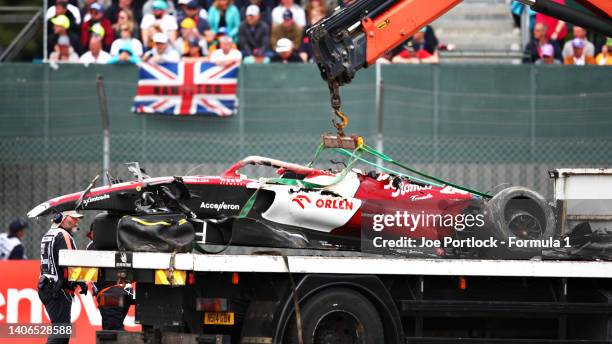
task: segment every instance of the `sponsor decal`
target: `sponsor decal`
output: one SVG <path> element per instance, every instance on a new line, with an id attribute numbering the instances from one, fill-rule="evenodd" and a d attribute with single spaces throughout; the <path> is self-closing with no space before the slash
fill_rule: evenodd
<path id="1" fill-rule="evenodd" d="M 87 198 L 83 200 L 83 206 L 87 207 L 89 203 L 96 202 L 104 200 L 110 199 L 110 195 L 108 194 L 102 194 L 104 195 L 100 195 Z"/>
<path id="2" fill-rule="evenodd" d="M 429 199 L 433 198 L 433 195 L 431 194 L 427 194 L 424 196 L 418 196 L 416 195 L 410 196 L 411 201 L 416 201 Z"/>
<path id="3" fill-rule="evenodd" d="M 314 203 L 317 207 L 318 208 L 328 209 L 351 210 L 353 209 L 353 202 L 343 199 L 316 199 L 318 200 Z"/>
<path id="4" fill-rule="evenodd" d="M 470 193 L 469 192 L 452 187 L 447 185 L 441 190 L 440 191 L 441 194 L 461 194 L 465 195 Z"/>
<path id="5" fill-rule="evenodd" d="M 221 178 L 220 180 L 220 184 L 222 185 L 241 186 L 243 182 L 243 180 L 239 178 Z"/>
<path id="6" fill-rule="evenodd" d="M 222 210 L 240 210 L 240 205 L 234 204 L 226 204 L 225 202 L 219 203 L 212 203 L 202 202 L 200 206 L 201 209 L 213 209 L 217 211 L 218 212 Z"/>
<path id="7" fill-rule="evenodd" d="M 311 201 L 306 195 L 298 195 L 292 199 L 292 202 L 294 202 L 298 204 L 302 209 L 305 209 L 305 206 L 303 202 L 308 202 L 310 205 Z"/>
<path id="8" fill-rule="evenodd" d="M 396 190 L 393 184 L 393 179 L 389 179 L 389 183 L 384 186 L 384 190 L 394 190 L 391 194 L 392 197 L 404 196 L 405 194 L 422 191 L 431 190 L 433 186 L 429 185 L 422 186 L 415 184 L 402 182 Z"/>
<path id="9" fill-rule="evenodd" d="M 132 263 L 133 261 L 131 252 L 116 252 L 115 257 L 115 267 L 120 268 L 132 268 Z"/>
<path id="10" fill-rule="evenodd" d="M 314 202 L 315 207 L 321 209 L 326 209 L 349 210 L 353 210 L 354 206 L 354 203 L 350 201 L 345 199 L 329 198 L 325 199 L 321 198 L 317 198 Z M 298 195 L 291 200 L 296 203 L 303 209 L 305 209 L 305 204 L 310 204 L 314 203 L 305 195 Z"/>

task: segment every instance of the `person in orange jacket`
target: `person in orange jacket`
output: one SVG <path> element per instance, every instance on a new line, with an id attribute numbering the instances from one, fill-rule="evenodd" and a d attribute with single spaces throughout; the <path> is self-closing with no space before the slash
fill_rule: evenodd
<path id="1" fill-rule="evenodd" d="M 594 65 L 595 61 L 594 57 L 589 55 L 585 54 L 585 44 L 584 40 L 578 38 L 572 39 L 573 54 L 564 58 L 564 65 Z"/>

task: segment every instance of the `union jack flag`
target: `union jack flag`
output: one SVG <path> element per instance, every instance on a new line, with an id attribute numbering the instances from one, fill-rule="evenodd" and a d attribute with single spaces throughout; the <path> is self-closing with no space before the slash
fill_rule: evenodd
<path id="1" fill-rule="evenodd" d="M 237 105 L 236 91 L 237 87 L 238 65 L 231 65 L 223 67 L 207 62 L 182 62 L 157 65 L 156 64 L 142 63 L 140 67 L 138 87 L 134 102 L 133 111 L 137 113 L 152 113 L 170 115 L 202 115 L 223 117 L 232 115 L 236 111 Z"/>

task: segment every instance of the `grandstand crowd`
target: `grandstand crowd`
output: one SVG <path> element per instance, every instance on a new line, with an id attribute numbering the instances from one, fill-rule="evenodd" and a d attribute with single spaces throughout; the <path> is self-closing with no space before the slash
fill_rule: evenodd
<path id="1" fill-rule="evenodd" d="M 570 31 L 568 24 L 558 19 L 535 12 L 517 1 L 513 1 L 511 10 L 516 26 L 520 26 L 522 11 L 528 11 L 529 23 L 529 29 L 531 33 L 531 40 L 525 47 L 522 63 L 580 65 L 612 65 L 612 37 L 597 46 L 587 38 L 587 30 L 578 26 L 573 26 Z M 554 0 L 556 2 L 566 6 L 566 0 Z"/>
<path id="2" fill-rule="evenodd" d="M 105 0 L 55 0 L 47 10 L 45 18 L 49 25 L 47 43 L 49 60 L 54 62 L 93 63 L 138 63 L 142 61 L 161 63 L 185 61 L 208 61 L 220 65 L 236 63 L 305 63 L 313 61 L 313 50 L 305 33 L 308 28 L 329 14 L 336 6 L 349 6 L 351 1 L 331 0 Z M 525 47 L 524 62 L 542 64 L 589 64 L 612 65 L 612 39 L 608 39 L 598 52 L 587 39 L 585 29 L 573 27 L 573 38 L 565 41 L 568 29 L 565 23 L 534 15 L 532 41 Z M 438 63 L 440 46 L 432 27 L 427 26 L 412 36 L 403 44 L 380 59 L 382 63 Z M 513 7 L 513 15 L 519 9 Z"/>

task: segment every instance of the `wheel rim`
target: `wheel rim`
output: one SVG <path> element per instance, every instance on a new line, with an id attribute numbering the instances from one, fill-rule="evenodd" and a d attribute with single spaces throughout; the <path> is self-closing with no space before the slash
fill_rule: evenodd
<path id="1" fill-rule="evenodd" d="M 529 213 L 522 211 L 512 215 L 508 222 L 508 227 L 511 232 L 517 237 L 524 239 L 537 239 L 541 238 L 543 234 L 543 230 L 542 226 L 540 222 L 536 217 Z"/>
<path id="2" fill-rule="evenodd" d="M 354 315 L 347 311 L 337 310 L 326 314 L 320 319 L 315 328 L 313 334 L 313 344 L 365 344 L 364 337 L 365 330 L 363 325 Z"/>

